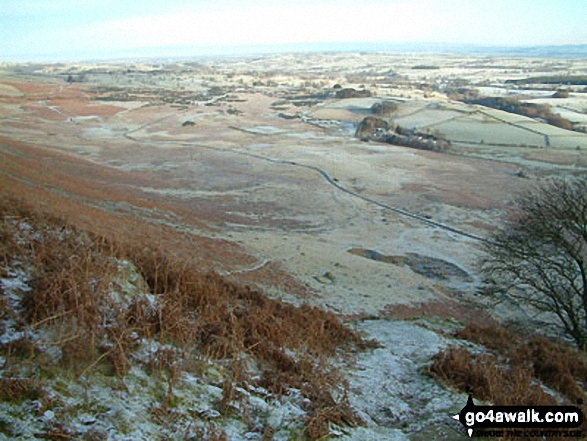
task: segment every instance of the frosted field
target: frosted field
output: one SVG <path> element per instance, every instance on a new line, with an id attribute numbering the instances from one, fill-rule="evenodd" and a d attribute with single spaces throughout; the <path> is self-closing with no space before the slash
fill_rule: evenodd
<path id="1" fill-rule="evenodd" d="M 472 105 L 471 108 L 476 110 L 477 112 L 490 118 L 509 123 L 515 123 L 515 124 L 523 122 L 534 122 L 534 120 L 530 118 L 524 116 L 486 107 L 476 105 Z"/>
<path id="2" fill-rule="evenodd" d="M 412 128 L 425 128 L 431 126 L 435 126 L 447 122 L 456 118 L 460 118 L 467 114 L 453 110 L 431 109 L 424 109 L 422 110 L 407 116 L 398 118 L 394 121 L 401 126 Z"/>
<path id="3" fill-rule="evenodd" d="M 508 97 L 512 97 L 528 95 L 545 98 L 550 98 L 554 92 L 550 90 L 540 91 L 533 89 L 519 89 L 503 86 L 505 87 L 477 87 L 477 89 L 481 95 L 494 96 Z"/>
<path id="4" fill-rule="evenodd" d="M 572 149 L 574 148 L 583 149 L 587 148 L 587 135 L 576 134 L 577 136 L 549 136 L 550 144 L 550 148 L 557 148 Z"/>
<path id="5" fill-rule="evenodd" d="M 564 118 L 569 120 L 574 123 L 587 124 L 587 113 L 582 113 L 576 110 L 569 107 L 560 107 L 552 107 L 552 112 L 557 114 Z"/>
<path id="6" fill-rule="evenodd" d="M 544 135 L 562 137 L 576 137 L 583 138 L 587 139 L 587 135 L 578 132 L 567 130 L 551 125 L 539 122 L 539 121 L 530 120 L 517 123 L 516 122 L 516 126 L 530 130 L 538 132 Z"/>
<path id="7" fill-rule="evenodd" d="M 524 116 L 479 106 L 469 106 L 469 113 L 463 105 L 463 110 L 451 108 L 440 103 L 428 104 L 424 107 L 418 107 L 416 103 L 407 103 L 401 105 L 398 117 L 393 120 L 400 126 L 422 130 L 428 128 L 438 130 L 451 141 L 471 143 L 502 144 L 520 146 L 547 147 L 545 136 L 549 136 L 550 148 L 587 148 L 587 135 L 577 132 L 565 130 Z M 567 111 L 579 117 L 587 122 L 587 116 Z"/>
<path id="8" fill-rule="evenodd" d="M 551 111 L 572 122 L 584 125 L 587 125 L 587 98 L 583 97 L 584 94 L 575 94 L 565 99 L 540 99 L 528 100 L 528 102 L 539 104 L 547 104 L 551 106 Z"/>
<path id="9" fill-rule="evenodd" d="M 492 144 L 503 144 L 521 146 L 532 146 L 545 147 L 544 136 L 533 133 L 526 130 L 509 125 L 497 122 L 485 122 L 473 117 L 463 117 L 463 118 L 436 125 L 435 128 L 447 138 L 452 141 Z"/>
<path id="10" fill-rule="evenodd" d="M 324 106 L 326 108 L 332 108 L 355 109 L 360 109 L 369 110 L 372 105 L 381 101 L 381 98 L 374 98 L 371 97 L 367 98 L 355 98 L 343 99 L 329 103 Z"/>

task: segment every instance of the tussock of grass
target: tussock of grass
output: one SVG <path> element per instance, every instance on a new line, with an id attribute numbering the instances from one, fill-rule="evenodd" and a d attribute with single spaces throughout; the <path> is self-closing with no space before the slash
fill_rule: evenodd
<path id="1" fill-rule="evenodd" d="M 501 405 L 541 405 L 556 404 L 554 398 L 546 393 L 537 385 L 533 384 L 533 377 L 530 370 L 518 367 L 502 365 L 494 355 L 474 355 L 464 348 L 451 347 L 436 356 L 430 369 L 431 375 L 461 391 L 470 391 L 475 398 Z"/>
<path id="2" fill-rule="evenodd" d="M 584 398 L 585 392 L 587 385 L 587 361 L 584 356 L 571 347 L 555 343 L 542 337 L 535 337 L 530 340 L 528 347 L 530 354 L 534 375 L 550 387 L 560 392 L 571 401 L 575 402 Z"/>
<path id="3" fill-rule="evenodd" d="M 460 339 L 467 340 L 484 346 L 489 353 L 474 354 L 464 347 L 449 347 L 435 356 L 429 370 L 431 376 L 460 391 L 470 393 L 478 400 L 488 401 L 496 405 L 546 405 L 567 404 L 580 404 L 585 412 L 585 388 L 587 384 L 587 360 L 584 354 L 562 342 L 554 342 L 539 336 L 524 336 L 515 333 L 495 322 L 488 321 L 482 324 L 470 323 L 454 335 Z M 540 382 L 559 393 L 562 398 L 558 398 L 547 392 L 540 386 Z"/>
<path id="4" fill-rule="evenodd" d="M 474 342 L 483 345 L 498 356 L 507 364 L 514 365 L 529 371 L 531 376 L 540 380 L 549 387 L 559 392 L 571 402 L 575 402 L 584 397 L 584 388 L 587 384 L 587 359 L 584 354 L 564 343 L 552 341 L 537 335 L 524 336 L 517 334 L 494 322 L 490 322 L 483 325 L 472 323 L 468 324 L 464 329 L 456 333 L 456 337 Z"/>
<path id="5" fill-rule="evenodd" d="M 475 399 L 491 402 L 496 405 L 539 405 L 578 404 L 585 414 L 587 407 L 584 403 L 587 383 L 587 360 L 584 354 L 564 343 L 551 341 L 539 336 L 517 334 L 493 321 L 486 321 L 481 324 L 471 322 L 454 335 L 460 339 L 467 340 L 482 345 L 488 350 L 485 354 L 474 354 L 464 347 L 449 347 L 435 356 L 428 372 L 432 377 L 462 392 L 471 393 Z M 540 382 L 560 394 L 557 398 L 540 386 Z M 511 439 L 539 439 L 526 436 Z M 582 430 L 587 429 L 585 421 Z"/>
<path id="6" fill-rule="evenodd" d="M 0 378 L 0 398 L 2 401 L 21 400 L 23 399 L 38 400 L 45 394 L 39 381 L 29 378 Z"/>
<path id="7" fill-rule="evenodd" d="M 3 316 L 14 316 L 16 325 L 32 332 L 44 329 L 51 340 L 43 342 L 60 348 L 59 366 L 84 377 L 99 369 L 123 379 L 135 361 L 129 356 L 142 339 L 154 339 L 162 345 L 147 362 L 150 371 L 165 373 L 169 386 L 166 397 L 170 397 L 182 369 L 189 369 L 189 359 L 204 357 L 226 361 L 230 374 L 223 382 L 222 408 L 226 410 L 239 398 L 235 388 L 247 385 L 261 386 L 276 394 L 284 393 L 289 388 L 298 389 L 308 399 L 306 435 L 314 440 L 327 435 L 329 424 L 356 424 L 360 422 L 351 409 L 344 393 L 344 384 L 328 364 L 328 359 L 342 349 L 365 348 L 370 344 L 348 328 L 334 314 L 306 305 L 297 307 L 270 299 L 258 291 L 239 286 L 214 273 L 202 274 L 194 264 L 184 262 L 144 243 L 118 242 L 79 230 L 57 219 L 35 213 L 15 200 L 0 199 L 0 212 L 3 216 L 0 232 L 3 276 L 15 262 L 30 275 L 28 283 L 32 289 L 23 292 L 19 304 L 15 305 L 3 298 L 0 304 Z M 34 358 L 34 346 L 14 343 L 0 350 L 17 369 Z M 0 385 L 0 396 L 29 396 L 35 387 L 4 378 Z M 125 262 L 139 274 L 143 282 L 130 295 L 121 284 L 121 262 Z M 254 360 L 258 370 L 254 381 L 244 363 L 246 359 Z M 334 399 L 333 391 L 343 398 Z"/>

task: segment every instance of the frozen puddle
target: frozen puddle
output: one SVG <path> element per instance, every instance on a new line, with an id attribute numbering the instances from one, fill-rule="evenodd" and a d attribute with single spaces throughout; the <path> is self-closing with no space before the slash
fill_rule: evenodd
<path id="1" fill-rule="evenodd" d="M 384 320 L 371 320 L 360 322 L 359 327 L 368 337 L 377 339 L 383 347 L 360 354 L 356 366 L 348 373 L 350 403 L 367 423 L 367 427 L 351 429 L 343 439 L 352 440 L 368 440 L 461 439 L 468 439 L 458 423 L 450 418 L 465 405 L 466 399 L 445 389 L 426 375 L 425 370 L 434 355 L 447 345 L 445 339 L 434 332 L 409 322 Z M 427 434 L 436 434 L 430 439 Z"/>

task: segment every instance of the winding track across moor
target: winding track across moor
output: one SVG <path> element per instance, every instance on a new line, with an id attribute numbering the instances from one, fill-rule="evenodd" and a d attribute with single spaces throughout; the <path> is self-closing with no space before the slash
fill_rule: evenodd
<path id="1" fill-rule="evenodd" d="M 320 174 L 326 182 L 343 192 L 369 203 L 389 211 L 411 218 L 428 225 L 433 226 L 452 233 L 478 241 L 486 243 L 492 243 L 488 239 L 465 231 L 452 226 L 441 223 L 428 218 L 406 210 L 388 205 L 366 196 L 357 193 L 343 186 L 333 178 L 324 170 L 316 166 L 300 163 L 295 161 L 278 159 L 234 149 L 208 146 L 197 143 L 193 143 L 180 141 L 163 141 L 153 144 L 169 144 L 201 148 L 217 151 L 241 155 L 277 164 L 281 164 L 308 169 Z M 135 138 L 126 133 L 125 137 L 139 143 L 145 143 L 145 141 Z M 146 143 L 153 143 L 148 141 Z"/>

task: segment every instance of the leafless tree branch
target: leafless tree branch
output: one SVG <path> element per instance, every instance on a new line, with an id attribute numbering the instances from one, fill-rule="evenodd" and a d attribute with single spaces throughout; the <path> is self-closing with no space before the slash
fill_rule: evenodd
<path id="1" fill-rule="evenodd" d="M 485 278 L 485 292 L 489 295 L 506 295 L 523 304 L 529 305 L 537 310 L 554 314 L 565 333 L 572 338 L 579 348 L 587 351 L 587 178 L 572 180 L 553 180 L 549 184 L 525 195 L 517 201 L 517 212 L 512 221 L 496 232 L 487 245 L 488 257 L 482 261 L 481 270 Z"/>

